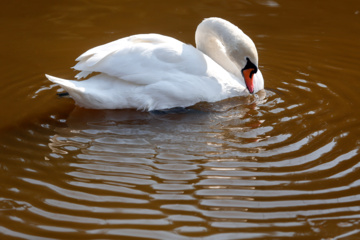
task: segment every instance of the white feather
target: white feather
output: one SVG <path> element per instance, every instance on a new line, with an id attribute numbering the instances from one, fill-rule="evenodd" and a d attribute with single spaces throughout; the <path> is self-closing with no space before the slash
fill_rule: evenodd
<path id="1" fill-rule="evenodd" d="M 58 84 L 70 94 L 78 105 L 86 108 L 109 109 L 134 108 L 145 110 L 165 109 L 176 107 L 187 107 L 201 101 L 213 102 L 248 93 L 240 72 L 232 72 L 227 68 L 211 59 L 206 53 L 202 52 L 190 45 L 185 44 L 173 38 L 157 34 L 140 34 L 120 39 L 91 49 L 75 59 L 79 62 L 73 68 L 81 72 L 75 76 L 79 79 L 85 77 L 94 72 L 100 73 L 84 81 L 66 80 L 46 75 L 49 80 Z M 255 87 L 257 91 L 263 88 L 263 79 L 259 70 L 255 77 Z M 224 49 L 218 49 L 213 52 L 220 51 L 225 56 Z M 226 26 L 222 31 L 226 34 Z M 238 34 L 243 34 L 240 29 Z M 220 19 L 217 21 L 226 21 Z M 218 18 L 210 18 L 213 20 Z"/>

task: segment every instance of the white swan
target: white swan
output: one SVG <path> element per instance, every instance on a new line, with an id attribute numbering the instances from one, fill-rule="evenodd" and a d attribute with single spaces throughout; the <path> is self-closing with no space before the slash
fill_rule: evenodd
<path id="1" fill-rule="evenodd" d="M 236 96 L 254 93 L 264 88 L 264 81 L 261 73 L 258 69 L 258 55 L 255 45 L 252 40 L 237 27 L 229 22 L 220 18 L 207 18 L 198 25 L 195 36 L 197 48 L 183 43 L 173 38 L 157 34 L 142 34 L 126 37 L 91 49 L 86 52 L 76 59 L 77 63 L 73 68 L 82 72 L 76 75 L 77 80 L 86 77 L 93 72 L 100 73 L 84 81 L 66 80 L 46 75 L 49 80 L 60 85 L 64 90 L 68 92 L 78 105 L 85 108 L 106 109 L 114 109 L 133 108 L 150 111 L 178 107 L 187 107 L 202 101 L 213 102 Z"/>

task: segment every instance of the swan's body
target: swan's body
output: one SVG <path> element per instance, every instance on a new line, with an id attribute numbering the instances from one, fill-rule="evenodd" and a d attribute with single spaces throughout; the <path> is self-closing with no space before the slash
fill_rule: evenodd
<path id="1" fill-rule="evenodd" d="M 75 77 L 79 79 L 85 77 L 94 71 L 100 73 L 84 81 L 66 80 L 46 75 L 49 80 L 58 84 L 69 93 L 78 105 L 86 108 L 107 109 L 114 109 L 133 108 L 145 110 L 166 109 L 176 107 L 186 107 L 202 101 L 213 102 L 240 95 L 246 95 L 250 92 L 256 92 L 264 88 L 264 82 L 261 72 L 257 70 L 258 58 L 255 46 L 251 39 L 235 26 L 225 20 L 217 18 L 210 18 L 203 21 L 198 27 L 196 33 L 196 40 L 197 48 L 183 43 L 173 38 L 157 34 L 142 34 L 130 36 L 89 50 L 76 59 L 78 63 L 73 68 L 81 72 Z M 246 80 L 254 83 L 245 84 L 244 75 Z"/>

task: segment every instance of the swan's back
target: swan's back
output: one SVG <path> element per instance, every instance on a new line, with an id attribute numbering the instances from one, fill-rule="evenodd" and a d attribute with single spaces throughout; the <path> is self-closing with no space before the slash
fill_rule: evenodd
<path id="1" fill-rule="evenodd" d="M 151 84 L 165 79 L 172 78 L 171 76 L 175 71 L 180 72 L 197 75 L 202 75 L 206 70 L 206 61 L 202 53 L 190 45 L 185 44 L 173 38 L 157 34 L 139 34 L 114 41 L 104 45 L 99 46 L 89 50 L 76 59 L 78 62 L 73 68 L 80 71 L 79 77 L 83 77 L 92 72 L 99 72 L 141 85 Z"/>

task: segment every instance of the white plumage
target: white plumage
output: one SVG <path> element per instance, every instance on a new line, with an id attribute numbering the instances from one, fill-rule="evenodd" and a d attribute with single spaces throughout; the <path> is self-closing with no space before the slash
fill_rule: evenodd
<path id="1" fill-rule="evenodd" d="M 242 70 L 249 60 L 256 67 L 258 62 L 256 49 L 251 39 L 235 26 L 221 18 L 210 18 L 205 20 L 198 26 L 196 34 L 196 41 L 198 49 L 183 43 L 173 38 L 157 34 L 140 34 L 127 37 L 90 49 L 76 59 L 77 63 L 73 68 L 81 72 L 76 75 L 76 79 L 85 78 L 92 72 L 97 72 L 98 74 L 82 81 L 66 80 L 46 75 L 49 80 L 60 85 L 64 90 L 68 92 L 79 106 L 87 108 L 106 109 L 113 109 L 134 108 L 144 110 L 166 109 L 176 107 L 186 107 L 202 101 L 213 102 L 236 96 L 249 94 L 244 79 Z M 254 93 L 264 88 L 264 81 L 260 71 L 255 72 L 253 79 Z"/>

